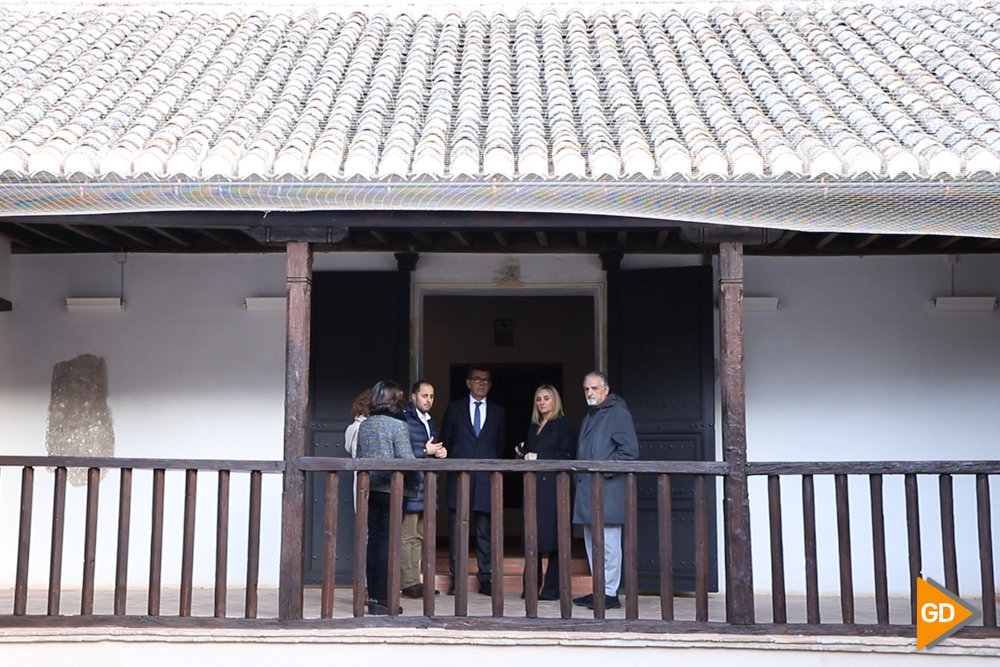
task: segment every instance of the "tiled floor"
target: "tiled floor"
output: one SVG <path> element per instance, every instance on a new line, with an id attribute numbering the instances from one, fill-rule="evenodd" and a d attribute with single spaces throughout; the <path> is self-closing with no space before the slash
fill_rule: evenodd
<path id="1" fill-rule="evenodd" d="M 198 588 L 193 591 L 193 616 L 213 616 L 215 591 L 209 588 Z M 840 599 L 835 596 L 823 596 L 821 600 L 821 622 L 835 624 L 842 622 Z M 258 617 L 275 617 L 277 613 L 277 588 L 264 588 L 259 591 Z M 874 598 L 858 597 L 855 601 L 855 621 L 860 624 L 874 624 L 876 620 Z M 894 624 L 910 624 L 908 598 L 893 596 L 890 600 L 890 622 Z M 802 623 L 806 621 L 805 598 L 801 595 L 789 595 L 787 601 L 788 623 Z M 477 593 L 469 593 L 468 615 L 486 617 L 492 614 L 491 598 Z M 676 620 L 695 620 L 695 601 L 693 595 L 685 595 L 674 598 Z M 144 615 L 148 609 L 145 589 L 129 590 L 126 612 L 131 615 Z M 245 593 L 243 589 L 231 588 L 227 596 L 227 616 L 237 618 L 243 617 Z M 334 617 L 348 617 L 352 615 L 351 589 L 338 588 L 335 595 Z M 179 603 L 179 589 L 163 589 L 161 597 L 160 615 L 177 616 Z M 640 596 L 640 619 L 660 619 L 660 598 L 656 596 Z M 28 601 L 28 615 L 42 615 L 46 613 L 47 599 L 46 590 L 29 590 Z M 66 615 L 78 614 L 80 609 L 80 590 L 64 590 L 59 611 Z M 113 590 L 97 590 L 93 607 L 95 614 L 111 614 L 113 610 Z M 320 589 L 308 588 L 305 593 L 305 618 L 318 618 L 320 614 Z M 709 599 L 709 620 L 719 622 L 725 621 L 725 594 L 710 594 Z M 524 617 L 524 601 L 516 594 L 507 594 L 504 601 L 504 616 Z M 756 599 L 756 618 L 759 623 L 769 623 L 772 618 L 770 596 L 758 595 Z M 451 616 L 454 612 L 454 597 L 443 595 L 436 598 L 436 616 Z M 559 618 L 559 603 L 554 601 L 539 601 L 538 616 L 544 618 Z M 13 590 L 0 590 L 0 615 L 11 614 L 13 607 Z M 423 613 L 422 600 L 402 599 L 404 615 L 417 616 Z M 574 618 L 592 618 L 592 611 L 574 606 Z M 606 618 L 624 618 L 624 609 L 607 611 Z M 981 609 L 981 599 L 966 598 L 973 605 Z"/>

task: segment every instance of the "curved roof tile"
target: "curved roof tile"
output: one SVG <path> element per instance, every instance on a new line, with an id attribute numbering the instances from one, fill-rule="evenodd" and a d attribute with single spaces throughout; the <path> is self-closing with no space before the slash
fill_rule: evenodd
<path id="1" fill-rule="evenodd" d="M 1000 13 L 995 2 L 917 2 L 909 4 L 765 5 L 755 9 L 658 4 L 617 11 L 526 7 L 513 13 L 452 10 L 437 14 L 339 14 L 328 10 L 104 7 L 43 11 L 0 9 L 0 169 L 18 176 L 223 179 L 250 178 L 526 178 L 635 179 L 857 176 L 932 178 L 1000 174 Z"/>

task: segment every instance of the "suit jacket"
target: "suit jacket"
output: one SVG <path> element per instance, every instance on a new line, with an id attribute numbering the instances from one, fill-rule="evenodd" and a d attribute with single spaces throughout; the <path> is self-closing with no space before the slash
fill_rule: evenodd
<path id="1" fill-rule="evenodd" d="M 489 399 L 486 400 L 486 419 L 477 438 L 474 432 L 469 407 L 469 397 L 464 395 L 461 399 L 451 402 L 445 411 L 441 431 L 441 440 L 447 448 L 449 459 L 499 459 L 506 443 L 506 418 L 504 409 Z M 470 494 L 472 511 L 491 512 L 490 472 L 475 472 L 470 475 L 471 489 Z M 447 500 L 449 509 L 456 509 L 456 491 L 457 473 L 448 474 L 447 487 Z"/>

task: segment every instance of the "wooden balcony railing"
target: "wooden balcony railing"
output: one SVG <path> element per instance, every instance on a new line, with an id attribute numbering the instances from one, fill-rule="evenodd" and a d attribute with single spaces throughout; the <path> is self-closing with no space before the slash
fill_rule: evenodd
<path id="1" fill-rule="evenodd" d="M 403 471 L 424 471 L 425 498 L 437 498 L 438 474 L 445 472 L 457 475 L 456 539 L 454 616 L 468 616 L 469 498 L 470 472 L 490 472 L 492 514 L 491 529 L 492 562 L 503 563 L 503 472 L 524 474 L 525 570 L 527 578 L 524 618 L 537 618 L 537 535 L 535 474 L 542 472 L 556 472 L 561 618 L 571 618 L 570 555 L 571 524 L 570 473 L 591 474 L 593 554 L 595 559 L 593 577 L 594 619 L 605 619 L 603 517 L 604 474 L 624 474 L 626 487 L 625 523 L 623 533 L 623 573 L 626 619 L 638 619 L 639 604 L 637 542 L 637 499 L 636 474 L 657 475 L 659 517 L 658 548 L 661 571 L 660 582 L 661 620 L 674 619 L 673 556 L 671 521 L 671 476 L 690 475 L 694 480 L 695 576 L 696 621 L 708 622 L 709 564 L 709 517 L 705 477 L 726 475 L 729 465 L 721 462 L 666 462 L 520 461 L 455 459 L 439 461 L 327 458 L 307 457 L 300 459 L 300 470 L 310 473 L 325 473 L 326 513 L 321 617 L 332 617 L 338 518 L 339 471 L 358 471 L 354 545 L 353 616 L 363 617 L 366 599 L 364 591 L 367 538 L 367 497 L 370 471 L 391 471 L 391 518 L 388 607 L 392 616 L 399 607 L 399 565 L 403 496 Z M 503 568 L 492 568 L 492 617 L 505 617 Z M 424 539 L 423 581 L 434 582 L 437 571 L 434 540 Z M 434 503 L 427 502 L 424 511 L 424 535 L 436 535 L 437 513 Z M 423 608 L 425 616 L 436 616 L 436 601 L 433 586 L 424 586 Z"/>
<path id="2" fill-rule="evenodd" d="M 168 470 L 183 472 L 185 479 L 181 568 L 178 617 L 192 616 L 193 575 L 198 472 L 216 470 L 218 478 L 214 602 L 214 617 L 225 617 L 227 613 L 227 596 L 230 488 L 231 472 L 249 474 L 249 512 L 246 581 L 245 618 L 257 617 L 261 526 L 262 474 L 283 472 L 284 464 L 279 461 L 248 461 L 0 456 L 0 468 L 21 468 L 19 523 L 13 607 L 13 616 L 25 616 L 27 612 L 29 563 L 32 544 L 32 523 L 36 466 L 54 468 L 46 618 L 64 615 L 61 602 L 68 468 L 86 469 L 86 498 L 80 616 L 94 615 L 96 556 L 99 531 L 99 492 L 103 470 L 119 470 L 119 488 L 116 561 L 113 616 L 125 616 L 129 581 L 129 557 L 131 545 L 132 483 L 134 470 L 152 471 L 150 537 L 147 600 L 147 616 L 161 617 L 161 605 L 166 475 Z"/>
<path id="3" fill-rule="evenodd" d="M 324 561 L 318 616 L 297 621 L 278 615 L 281 622 L 357 627 L 372 624 L 454 623 L 470 628 L 468 559 L 470 473 L 489 472 L 493 508 L 502 508 L 504 474 L 522 474 L 524 491 L 525 601 L 512 610 L 501 567 L 494 567 L 488 621 L 526 630 L 571 621 L 592 630 L 655 629 L 900 634 L 912 633 L 917 616 L 915 585 L 928 551 L 920 530 L 934 524 L 933 517 L 921 517 L 918 491 L 937 482 L 944 585 L 959 593 L 959 565 L 971 561 L 956 536 L 956 507 L 976 514 L 979 586 L 960 592 L 982 600 L 982 627 L 962 630 L 971 636 L 997 636 L 990 475 L 1000 475 L 1000 462 L 748 463 L 744 474 L 766 480 L 766 494 L 752 493 L 752 510 L 760 513 L 764 498 L 769 536 L 752 536 L 770 547 L 770 562 L 757 562 L 758 573 L 770 570 L 771 621 L 764 625 L 723 624 L 717 608 L 709 619 L 712 506 L 710 479 L 730 476 L 730 464 L 724 462 L 435 460 L 384 460 L 300 457 L 294 474 L 320 476 L 326 497 Z M 150 472 L 151 515 L 146 615 L 181 625 L 188 623 L 268 624 L 274 619 L 257 618 L 263 473 L 283 473 L 285 464 L 275 461 L 224 461 L 0 456 L 5 486 L 11 468 L 20 468 L 20 508 L 0 508 L 0 516 L 17 517 L 18 537 L 11 616 L 0 610 L 7 623 L 42 626 L 88 616 L 101 625 L 140 621 L 126 607 L 129 578 L 133 470 Z M 390 535 L 389 615 L 399 607 L 403 472 L 424 471 L 425 495 L 435 499 L 442 474 L 458 475 L 455 599 L 434 597 L 434 586 L 425 586 L 421 616 L 385 620 L 366 618 L 365 576 L 369 474 L 375 470 L 392 472 L 393 528 Z M 595 604 L 589 621 L 570 602 L 571 474 L 591 475 L 595 564 L 592 580 Z M 623 560 L 624 612 L 625 623 L 605 619 L 602 554 L 604 474 L 624 475 L 626 492 Z M 218 485 L 215 518 L 214 618 L 191 618 L 198 472 L 217 472 Z M 559 618 L 539 618 L 536 476 L 544 472 L 556 475 L 560 582 Z M 61 600 L 68 469 L 87 470 L 80 615 L 68 618 Z M 98 508 L 102 469 L 118 471 L 117 526 L 117 543 L 112 616 L 94 616 L 95 564 L 99 531 Z M 245 619 L 225 618 L 230 514 L 230 474 L 246 474 L 249 481 Z M 52 502 L 46 613 L 29 613 L 27 604 L 36 468 L 51 467 Z M 673 530 L 676 512 L 670 495 L 682 478 L 693 491 L 694 575 L 693 611 L 676 614 Z M 179 604 L 175 616 L 161 609 L 166 478 L 184 473 Z M 638 480 L 643 474 L 656 477 L 656 548 L 659 561 L 658 609 L 653 612 L 647 596 L 641 609 L 638 570 Z M 353 545 L 353 574 L 349 607 L 334 606 L 340 483 L 348 483 L 352 472 L 358 472 L 358 498 Z M 889 503 L 905 508 L 906 572 L 911 588 L 908 615 L 890 611 L 888 578 L 902 568 L 887 565 L 887 520 L 903 522 L 899 512 L 885 512 Z M 840 615 L 822 613 L 818 543 L 833 533 L 837 535 Z M 800 549 L 804 557 L 805 622 L 789 623 L 785 549 Z M 869 567 L 874 576 L 875 614 L 867 620 L 855 612 L 854 575 Z M 870 502 L 871 553 L 860 558 L 850 539 L 869 529 L 867 520 L 851 514 L 849 505 L 860 497 L 858 478 L 868 481 L 864 494 Z M 827 525 L 817 520 L 817 480 L 832 478 L 834 510 Z M 492 557 L 497 565 L 505 559 L 503 511 L 492 512 Z M 437 559 L 435 540 L 424 540 L 423 579 L 435 582 Z M 437 534 L 437 513 L 433 503 L 425 503 L 425 535 Z M 782 495 L 796 497 L 789 478 L 801 486 L 801 506 L 782 506 Z M 795 523 L 801 515 L 802 532 L 784 532 L 784 523 Z M 723 528 L 722 540 L 747 539 Z M 747 604 L 727 593 L 725 605 Z M 886 478 L 893 493 L 887 501 L 883 490 Z M 303 546 L 298 544 L 294 557 L 303 560 Z M 957 504 L 955 478 L 962 480 Z M 753 563 L 735 564 L 745 572 Z"/>
<path id="4" fill-rule="evenodd" d="M 997 626 L 990 487 L 989 475 L 1000 474 L 1000 461 L 947 461 L 943 462 L 827 462 L 805 463 L 749 463 L 747 475 L 766 476 L 770 535 L 772 615 L 774 624 L 787 623 L 785 583 L 783 512 L 781 501 L 782 477 L 799 477 L 801 481 L 802 548 L 804 552 L 807 624 L 821 624 L 818 570 L 815 477 L 820 476 L 832 477 L 834 481 L 841 617 L 843 624 L 854 624 L 856 615 L 853 580 L 856 567 L 871 567 L 874 575 L 876 624 L 890 625 L 889 596 L 883 482 L 884 476 L 901 476 L 903 481 L 910 595 L 909 624 L 917 624 L 917 579 L 922 576 L 923 562 L 918 486 L 920 477 L 929 482 L 936 476 L 940 502 L 940 522 L 944 583 L 948 590 L 959 595 L 958 559 L 955 526 L 954 476 L 974 476 L 980 588 L 978 592 L 982 599 L 982 625 L 990 629 Z M 870 495 L 872 546 L 871 563 L 855 565 L 851 543 L 852 530 L 848 476 L 867 477 Z"/>

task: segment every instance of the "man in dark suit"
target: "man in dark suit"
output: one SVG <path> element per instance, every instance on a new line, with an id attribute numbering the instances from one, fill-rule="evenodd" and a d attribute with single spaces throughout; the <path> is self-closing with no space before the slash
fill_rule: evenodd
<path id="1" fill-rule="evenodd" d="M 469 370 L 466 382 L 470 395 L 450 403 L 444 415 L 441 432 L 442 440 L 448 445 L 450 458 L 487 459 L 499 459 L 506 443 L 506 419 L 504 409 L 487 398 L 492 382 L 490 369 L 473 365 Z M 479 592 L 491 596 L 491 493 L 489 472 L 475 472 L 470 474 L 471 521 L 475 530 Z M 457 474 L 450 474 L 447 483 L 447 498 L 451 519 L 449 567 L 452 578 L 451 594 L 454 590 L 455 562 L 457 552 L 456 535 L 456 486 Z"/>

